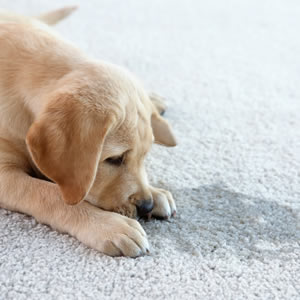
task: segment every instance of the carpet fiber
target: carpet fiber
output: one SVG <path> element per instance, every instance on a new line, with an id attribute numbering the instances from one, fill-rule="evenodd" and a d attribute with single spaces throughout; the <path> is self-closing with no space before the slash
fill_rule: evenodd
<path id="1" fill-rule="evenodd" d="M 55 29 L 92 56 L 125 66 L 143 80 L 146 87 L 166 97 L 169 107 L 166 116 L 172 124 L 179 142 L 178 147 L 170 149 L 154 146 L 147 162 L 150 179 L 155 185 L 171 190 L 177 200 L 178 216 L 170 221 L 141 222 L 151 243 L 151 255 L 135 259 L 108 257 L 86 247 L 70 236 L 58 233 L 26 216 L 0 209 L 0 299 L 267 299 L 300 299 L 300 229 L 299 224 L 300 116 L 300 2 L 296 0 L 211 0 L 191 0 L 187 1 L 161 0 L 76 0 L 81 8 Z M 35 14 L 75 2 L 74 1 L 0 0 L 0 7 L 27 14 Z"/>

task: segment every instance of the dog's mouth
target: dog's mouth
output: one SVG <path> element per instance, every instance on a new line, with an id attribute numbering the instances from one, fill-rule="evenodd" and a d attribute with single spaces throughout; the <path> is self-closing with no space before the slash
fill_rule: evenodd
<path id="1" fill-rule="evenodd" d="M 152 217 L 152 210 L 146 213 L 139 213 L 139 209 L 136 207 L 132 205 L 130 206 L 122 206 L 114 209 L 113 211 L 127 217 L 138 220 L 150 220 Z"/>
<path id="2" fill-rule="evenodd" d="M 150 212 L 144 216 L 138 217 L 139 222 L 141 220 L 149 221 L 152 217 L 152 212 Z"/>
<path id="3" fill-rule="evenodd" d="M 127 206 L 121 206 L 114 209 L 113 208 L 113 212 L 115 212 L 124 216 L 134 219 L 138 219 L 138 215 L 136 207 L 133 205 Z"/>

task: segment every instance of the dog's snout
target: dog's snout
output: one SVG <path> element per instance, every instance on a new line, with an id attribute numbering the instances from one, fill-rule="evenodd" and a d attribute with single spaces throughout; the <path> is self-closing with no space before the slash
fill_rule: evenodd
<path id="1" fill-rule="evenodd" d="M 137 212 L 140 217 L 146 216 L 149 213 L 153 210 L 153 202 L 152 198 L 146 200 L 142 200 L 136 205 L 137 209 Z"/>

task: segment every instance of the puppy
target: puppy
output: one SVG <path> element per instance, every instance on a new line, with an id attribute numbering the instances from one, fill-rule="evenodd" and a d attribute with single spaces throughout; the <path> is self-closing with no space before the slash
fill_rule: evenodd
<path id="1" fill-rule="evenodd" d="M 166 146 L 175 146 L 176 142 L 169 125 L 160 115 L 165 108 L 159 97 L 147 93 L 139 81 L 127 71 L 117 66 L 101 61 L 91 59 L 63 40 L 44 23 L 53 24 L 68 15 L 74 8 L 66 8 L 40 16 L 35 19 L 0 12 L 0 207 L 27 214 L 59 231 L 68 233 L 87 245 L 108 255 L 137 257 L 150 251 L 145 231 L 134 218 L 151 214 L 158 217 L 167 218 L 175 215 L 176 207 L 170 192 L 152 187 L 148 181 L 143 160 L 154 142 Z"/>

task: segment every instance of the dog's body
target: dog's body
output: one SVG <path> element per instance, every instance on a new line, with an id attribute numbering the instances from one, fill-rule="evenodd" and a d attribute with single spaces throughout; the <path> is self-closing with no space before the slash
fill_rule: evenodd
<path id="1" fill-rule="evenodd" d="M 143 216 L 149 213 L 161 217 L 171 217 L 176 211 L 174 200 L 169 192 L 151 187 L 148 183 L 143 161 L 154 140 L 159 143 L 169 146 L 175 146 L 175 140 L 166 121 L 159 116 L 159 111 L 164 109 L 159 99 L 146 93 L 140 83 L 128 72 L 114 65 L 89 59 L 78 50 L 64 41 L 47 26 L 35 19 L 4 13 L 0 13 L 0 207 L 34 216 L 37 220 L 63 232 L 71 234 L 87 245 L 110 255 L 138 256 L 147 252 L 149 247 L 145 232 L 137 221 L 132 219 L 138 214 Z M 71 12 L 70 8 L 43 15 L 40 19 L 49 24 L 53 24 Z"/>

